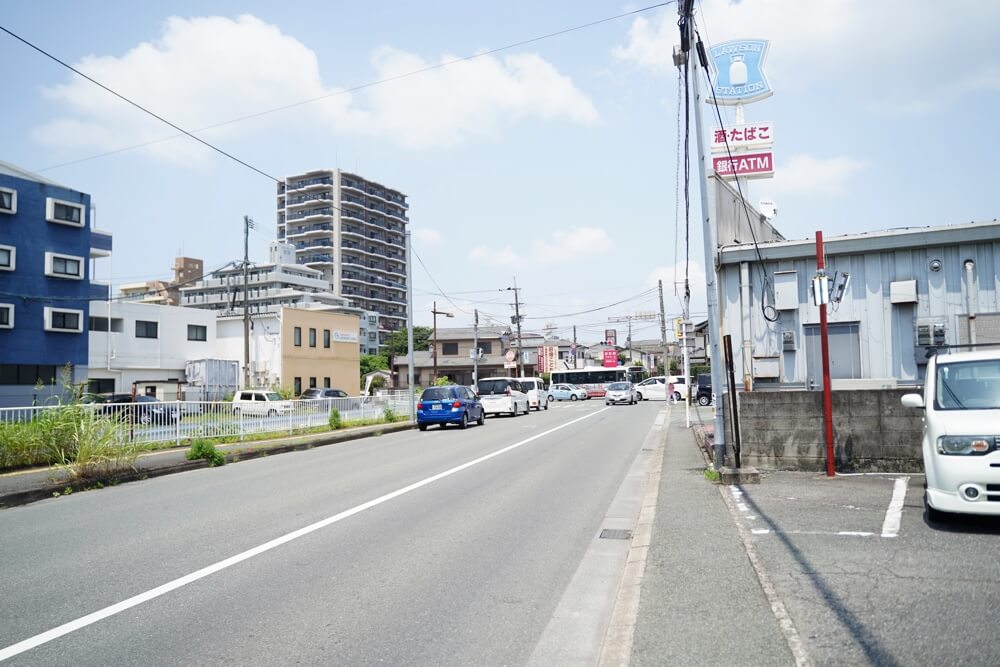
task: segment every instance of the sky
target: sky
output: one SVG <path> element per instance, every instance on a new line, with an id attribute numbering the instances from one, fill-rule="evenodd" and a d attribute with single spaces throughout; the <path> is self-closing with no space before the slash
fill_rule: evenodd
<path id="1" fill-rule="evenodd" d="M 526 329 L 538 331 L 551 324 L 558 335 L 595 343 L 609 327 L 624 341 L 628 325 L 608 320 L 658 312 L 657 279 L 662 279 L 668 319 L 683 310 L 676 283 L 690 275 L 693 319 L 704 317 L 704 258 L 697 172 L 692 170 L 690 224 L 686 229 L 679 162 L 678 75 L 670 54 L 678 40 L 676 3 L 663 7 L 598 0 L 414 3 L 390 0 L 364 2 L 92 2 L 4 0 L 0 25 L 271 177 L 339 166 L 408 194 L 414 253 L 414 324 L 428 326 L 434 305 L 456 315 L 441 325 L 470 327 L 477 308 L 481 324 L 509 323 L 517 285 Z M 926 0 L 702 0 L 696 3 L 696 26 L 707 46 L 733 39 L 769 39 L 765 70 L 775 95 L 745 107 L 746 121 L 773 123 L 775 176 L 748 182 L 749 200 L 774 199 L 778 212 L 772 223 L 789 240 L 897 228 L 956 224 L 997 218 L 994 116 L 1000 105 L 1000 3 L 965 0 L 943 3 Z M 242 258 L 242 216 L 256 220 L 250 239 L 250 260 L 267 262 L 267 243 L 276 236 L 275 181 L 187 138 L 1 32 L 0 61 L 5 63 L 0 158 L 92 196 L 97 227 L 114 233 L 114 257 L 97 277 L 114 285 L 170 277 L 175 256 L 202 257 L 208 270 Z M 659 338 L 657 321 L 634 320 L 633 339 Z M 706 129 L 716 126 L 710 106 L 702 105 Z M 721 109 L 726 126 L 735 122 L 731 107 Z"/>

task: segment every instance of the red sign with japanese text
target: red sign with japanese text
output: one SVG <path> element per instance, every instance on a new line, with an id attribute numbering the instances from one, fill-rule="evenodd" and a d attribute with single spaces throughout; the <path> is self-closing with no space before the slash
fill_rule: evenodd
<path id="1" fill-rule="evenodd" d="M 755 176 L 760 177 L 773 175 L 774 170 L 773 153 L 769 152 L 762 153 L 749 153 L 735 154 L 731 157 L 713 157 L 713 170 L 724 178 L 732 178 L 736 176 Z"/>
<path id="2" fill-rule="evenodd" d="M 603 355 L 603 367 L 618 367 L 618 354 L 617 350 L 610 349 L 608 350 L 604 350 Z"/>
<path id="3" fill-rule="evenodd" d="M 713 153 L 726 153 L 727 149 L 735 153 L 735 149 L 742 148 L 770 148 L 773 144 L 773 125 L 769 122 L 745 124 L 724 128 L 714 128 L 712 134 L 711 149 Z"/>

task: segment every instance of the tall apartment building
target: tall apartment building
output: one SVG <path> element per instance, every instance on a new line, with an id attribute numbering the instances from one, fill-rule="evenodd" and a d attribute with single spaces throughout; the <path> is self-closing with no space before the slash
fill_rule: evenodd
<path id="1" fill-rule="evenodd" d="M 408 222 L 406 194 L 340 169 L 324 169 L 289 176 L 277 186 L 277 239 L 295 245 L 296 262 L 322 271 L 335 293 L 349 300 L 357 308 L 378 313 L 378 343 L 383 344 L 388 336 L 406 325 L 406 266 L 405 227 Z"/>

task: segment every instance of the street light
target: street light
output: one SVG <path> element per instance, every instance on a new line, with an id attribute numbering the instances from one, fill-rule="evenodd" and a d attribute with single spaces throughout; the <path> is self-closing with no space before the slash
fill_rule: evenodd
<path id="1" fill-rule="evenodd" d="M 434 301 L 432 306 L 433 322 L 433 345 L 432 349 L 433 365 L 433 373 L 432 382 L 436 381 L 438 376 L 437 367 L 437 350 L 436 327 L 436 318 L 438 314 L 444 315 L 449 318 L 453 318 L 454 314 L 446 311 L 438 311 L 436 307 L 436 301 Z"/>

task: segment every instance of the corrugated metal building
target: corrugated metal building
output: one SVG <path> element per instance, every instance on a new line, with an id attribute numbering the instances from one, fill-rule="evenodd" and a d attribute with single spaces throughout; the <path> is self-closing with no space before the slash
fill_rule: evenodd
<path id="1" fill-rule="evenodd" d="M 1000 341 L 1000 224 L 997 220 L 948 226 L 900 229 L 839 236 L 824 234 L 826 265 L 835 300 L 846 281 L 842 296 L 828 306 L 831 370 L 835 388 L 887 387 L 920 384 L 923 380 L 927 345 Z M 756 389 L 771 386 L 822 389 L 818 307 L 813 304 L 810 283 L 817 269 L 815 239 L 764 241 L 758 232 L 759 244 L 746 243 L 744 237 L 732 246 L 733 234 L 721 235 L 719 282 L 723 333 L 732 335 L 737 378 L 751 379 Z M 763 288 L 762 264 L 774 288 Z M 751 219 L 763 221 L 751 207 L 748 212 Z"/>

